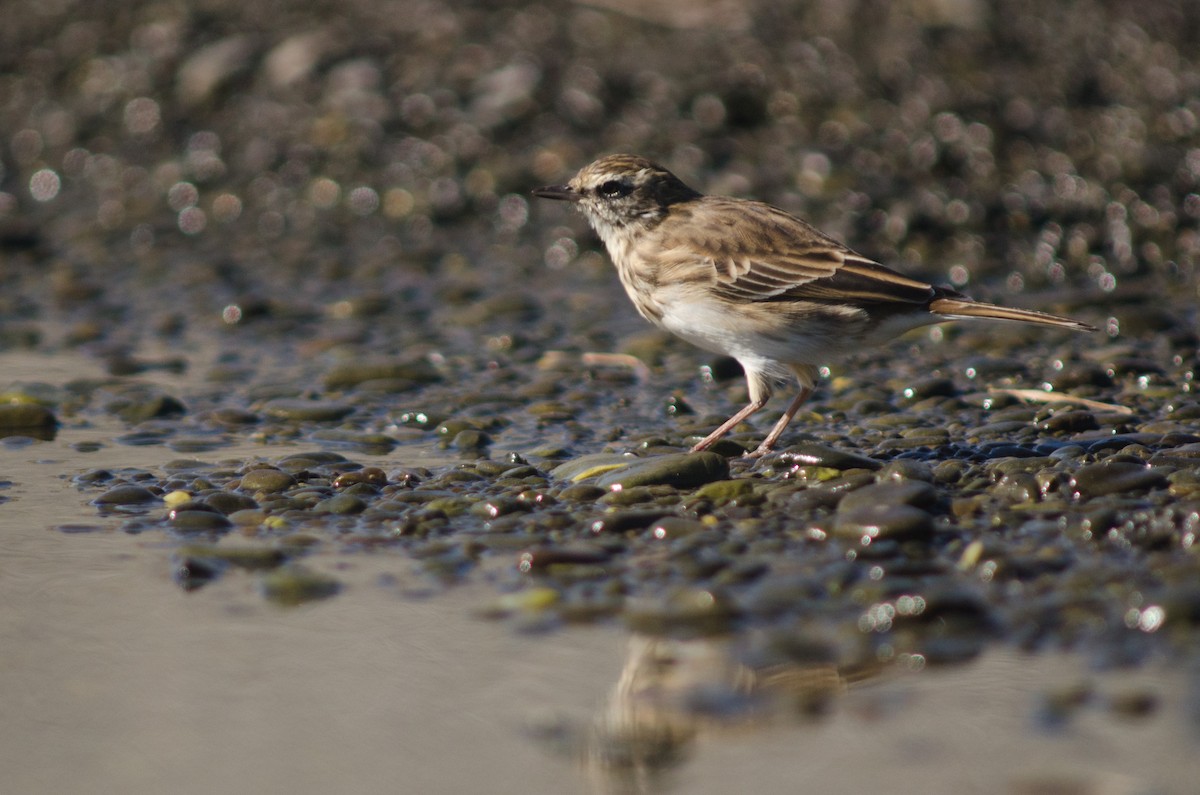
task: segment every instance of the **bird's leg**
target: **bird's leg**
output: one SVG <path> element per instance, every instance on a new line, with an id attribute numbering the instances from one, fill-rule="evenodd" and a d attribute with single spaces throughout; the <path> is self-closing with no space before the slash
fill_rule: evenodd
<path id="1" fill-rule="evenodd" d="M 769 398 L 769 393 L 755 398 L 746 406 L 740 410 L 692 448 L 690 452 L 698 452 L 706 449 L 724 436 L 731 430 L 747 418 L 762 408 L 767 402 Z"/>
<path id="2" fill-rule="evenodd" d="M 789 405 L 763 442 L 753 452 L 747 453 L 745 457 L 754 458 L 761 457 L 771 450 L 802 405 L 812 393 L 812 387 L 802 386 L 799 392 Z"/>

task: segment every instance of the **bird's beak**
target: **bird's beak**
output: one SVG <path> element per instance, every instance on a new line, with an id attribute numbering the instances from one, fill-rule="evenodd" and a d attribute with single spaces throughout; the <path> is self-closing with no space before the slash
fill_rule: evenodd
<path id="1" fill-rule="evenodd" d="M 568 185 L 559 185 L 555 186 L 548 186 L 537 188 L 532 191 L 533 195 L 543 198 L 576 202 L 580 201 L 582 196 Z"/>

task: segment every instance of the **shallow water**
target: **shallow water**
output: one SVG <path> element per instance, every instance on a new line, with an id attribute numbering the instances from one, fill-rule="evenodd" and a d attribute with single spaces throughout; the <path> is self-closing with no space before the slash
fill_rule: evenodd
<path id="1" fill-rule="evenodd" d="M 316 552 L 306 564 L 337 575 L 344 587 L 338 597 L 291 610 L 264 601 L 252 576 L 236 571 L 190 594 L 170 579 L 173 543 L 157 533 L 123 534 L 116 518 L 99 517 L 68 475 L 96 466 L 156 466 L 177 455 L 160 447 L 105 446 L 93 453 L 76 452 L 72 443 L 105 438 L 113 428 L 64 428 L 54 440 L 0 448 L 0 475 L 12 484 L 0 491 L 0 641 L 5 651 L 0 673 L 0 762 L 9 792 L 401 791 L 406 792 L 731 792 L 753 779 L 757 792 L 954 792 L 1181 793 L 1193 791 L 1198 705 L 1195 672 L 1154 664 L 1129 672 L 1090 672 L 1082 659 L 1061 655 L 1024 656 L 1000 646 L 966 665 L 911 671 L 896 666 L 851 677 L 835 672 L 789 672 L 827 682 L 831 699 L 814 712 L 789 707 L 789 690 L 763 687 L 767 674 L 739 669 L 725 652 L 737 639 L 683 642 L 633 636 L 613 624 L 529 634 L 475 616 L 493 594 L 485 573 L 456 586 L 434 589 L 402 553 Z M 0 364 L 15 381 L 33 374 L 52 384 L 86 372 L 91 364 L 66 357 L 4 356 Z M 279 455 L 280 449 L 246 445 L 197 455 L 204 460 Z M 62 525 L 99 528 L 66 534 Z M 391 455 L 381 465 L 414 464 Z M 754 699 L 729 701 L 733 691 Z"/>

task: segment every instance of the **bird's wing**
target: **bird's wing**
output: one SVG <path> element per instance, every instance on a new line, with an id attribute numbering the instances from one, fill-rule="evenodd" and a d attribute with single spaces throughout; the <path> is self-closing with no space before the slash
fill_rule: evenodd
<path id="1" fill-rule="evenodd" d="M 665 250 L 673 252 L 678 260 L 691 259 L 691 270 L 696 281 L 703 277 L 718 294 L 732 301 L 804 301 L 926 304 L 938 294 L 932 285 L 905 276 L 856 253 L 797 218 L 777 208 L 759 202 L 705 197 L 685 222 L 674 226 L 677 233 L 660 238 Z M 703 267 L 695 267 L 698 253 Z"/>

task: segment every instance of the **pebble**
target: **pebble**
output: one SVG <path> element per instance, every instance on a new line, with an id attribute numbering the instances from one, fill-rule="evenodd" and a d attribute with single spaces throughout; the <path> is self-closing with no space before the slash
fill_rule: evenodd
<path id="1" fill-rule="evenodd" d="M 145 487 L 136 485 L 119 485 L 106 491 L 93 500 L 94 504 L 104 506 L 138 505 L 158 501 L 160 497 Z"/>
<path id="2" fill-rule="evenodd" d="M 232 522 L 223 515 L 219 513 L 207 510 L 176 510 L 171 511 L 169 522 L 170 529 L 183 533 L 225 531 L 232 527 Z"/>
<path id="3" fill-rule="evenodd" d="M 332 401 L 326 401 L 279 398 L 265 402 L 261 407 L 261 411 L 267 416 L 278 419 L 302 422 L 333 422 L 343 419 L 354 412 L 354 407 L 348 404 Z"/>
<path id="4" fill-rule="evenodd" d="M 836 470 L 864 469 L 873 470 L 879 469 L 884 465 L 877 460 L 845 450 L 836 448 L 816 442 L 801 442 L 789 447 L 778 455 L 781 459 L 807 466 L 825 467 Z"/>
<path id="5" fill-rule="evenodd" d="M 1108 495 L 1135 492 L 1143 492 L 1158 488 L 1165 488 L 1168 484 L 1166 473 L 1139 463 L 1119 462 L 1105 462 L 1083 466 L 1073 474 L 1072 485 L 1074 497 L 1078 500 L 1089 500 Z"/>
<path id="6" fill-rule="evenodd" d="M 596 485 L 608 489 L 627 489 L 641 486 L 668 485 L 678 489 L 688 489 L 727 478 L 729 474 L 729 464 L 722 455 L 706 452 L 658 456 L 648 459 L 643 459 L 597 478 Z"/>
<path id="7" fill-rule="evenodd" d="M 17 429 L 44 428 L 55 427 L 58 423 L 57 417 L 51 409 L 41 405 L 30 403 L 14 403 L 10 404 L 0 404 L 0 430 L 7 431 Z"/>
<path id="8" fill-rule="evenodd" d="M 313 512 L 319 514 L 351 515 L 363 512 L 367 507 L 367 503 L 354 495 L 342 493 L 316 502 L 312 507 Z"/>
<path id="9" fill-rule="evenodd" d="M 258 493 L 276 493 L 284 491 L 297 483 L 295 478 L 287 473 L 272 467 L 262 467 L 249 470 L 242 474 L 240 487 L 246 491 Z"/>
<path id="10" fill-rule="evenodd" d="M 318 573 L 298 564 L 287 564 L 271 571 L 262 578 L 261 586 L 264 597 L 269 601 L 282 606 L 295 606 L 311 601 L 328 598 L 337 594 L 341 589 L 340 583 L 331 577 Z"/>
<path id="11" fill-rule="evenodd" d="M 840 502 L 838 508 L 839 513 L 857 510 L 861 508 L 885 507 L 906 505 L 921 508 L 929 508 L 937 502 L 938 496 L 936 489 L 929 484 L 922 481 L 886 481 L 865 486 L 847 493 Z"/>
<path id="12" fill-rule="evenodd" d="M 865 547 L 880 541 L 928 540 L 933 534 L 933 519 L 929 513 L 919 508 L 904 504 L 874 504 L 859 506 L 848 510 L 838 509 L 833 527 L 835 537 L 857 542 Z"/>

